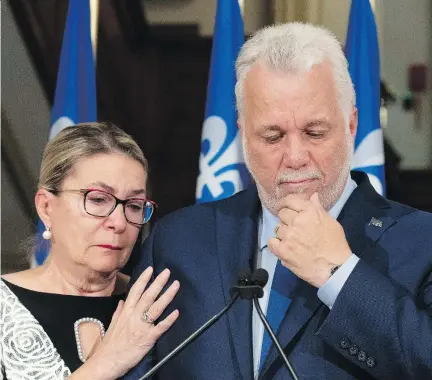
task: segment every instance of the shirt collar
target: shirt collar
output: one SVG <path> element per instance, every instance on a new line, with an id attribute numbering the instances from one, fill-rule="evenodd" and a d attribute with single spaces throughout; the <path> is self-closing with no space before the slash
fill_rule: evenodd
<path id="1" fill-rule="evenodd" d="M 279 223 L 279 218 L 273 215 L 269 210 L 262 206 L 262 231 L 259 246 L 261 250 L 265 248 L 269 239 L 275 236 L 274 230 Z M 336 219 L 339 215 L 342 209 L 350 196 L 357 186 L 356 182 L 350 177 L 349 178 L 342 194 L 335 204 L 328 212 L 329 215 Z"/>

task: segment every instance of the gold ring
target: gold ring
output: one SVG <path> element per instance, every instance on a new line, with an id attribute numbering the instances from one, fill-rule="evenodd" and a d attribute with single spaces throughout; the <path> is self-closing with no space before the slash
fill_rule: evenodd
<path id="1" fill-rule="evenodd" d="M 274 230 L 275 234 L 275 238 L 279 240 L 279 241 L 283 241 L 282 240 L 278 235 L 278 231 L 281 226 L 279 223 L 275 228 Z"/>
<path id="2" fill-rule="evenodd" d="M 141 317 L 142 321 L 147 322 L 145 323 L 153 324 L 154 322 L 154 321 L 150 314 L 149 315 L 149 311 L 148 310 L 144 312 Z"/>

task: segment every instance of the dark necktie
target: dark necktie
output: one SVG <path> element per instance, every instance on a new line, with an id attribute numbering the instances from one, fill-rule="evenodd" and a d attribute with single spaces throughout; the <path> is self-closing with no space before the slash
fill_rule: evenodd
<path id="1" fill-rule="evenodd" d="M 282 265 L 279 259 L 276 266 L 270 293 L 269 300 L 266 316 L 273 331 L 276 334 L 283 319 L 290 305 L 291 301 L 290 295 L 296 284 L 297 278 L 291 271 Z M 261 369 L 269 351 L 272 342 L 270 336 L 265 329 L 264 333 L 262 346 L 260 364 Z M 264 249 L 268 249 L 266 246 Z"/>

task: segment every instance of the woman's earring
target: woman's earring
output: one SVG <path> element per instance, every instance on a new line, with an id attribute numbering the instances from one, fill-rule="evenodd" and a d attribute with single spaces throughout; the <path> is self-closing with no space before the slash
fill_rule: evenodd
<path id="1" fill-rule="evenodd" d="M 44 231 L 42 235 L 43 239 L 48 240 L 50 240 L 52 236 L 52 235 L 51 231 L 49 227 L 46 227 L 46 230 Z"/>

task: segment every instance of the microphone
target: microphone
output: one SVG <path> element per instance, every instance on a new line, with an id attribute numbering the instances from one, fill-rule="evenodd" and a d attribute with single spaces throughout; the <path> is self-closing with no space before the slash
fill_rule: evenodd
<path id="1" fill-rule="evenodd" d="M 266 270 L 262 268 L 258 268 L 254 273 L 253 278 L 252 276 L 252 281 L 256 284 L 264 288 L 268 281 L 269 276 L 267 271 Z"/>
<path id="2" fill-rule="evenodd" d="M 252 300 L 254 297 L 261 298 L 263 297 L 263 288 L 266 284 L 268 280 L 268 272 L 262 268 L 258 268 L 251 276 L 250 272 L 245 273 L 239 280 L 237 285 L 233 287 L 230 291 L 231 298 L 234 294 L 238 294 L 242 299 Z"/>
<path id="3" fill-rule="evenodd" d="M 266 284 L 268 280 L 268 273 L 264 268 L 260 268 L 255 271 L 254 275 L 251 280 L 253 283 L 260 287 L 261 292 L 254 293 L 252 298 L 255 306 L 257 310 L 259 316 L 264 326 L 277 349 L 293 379 L 298 380 L 298 378 L 293 368 L 281 346 L 269 323 L 260 306 L 258 299 L 263 297 L 263 288 Z M 246 292 L 246 298 L 250 294 Z M 243 298 L 241 292 L 239 297 Z"/>
<path id="4" fill-rule="evenodd" d="M 252 275 L 247 271 L 240 275 L 236 285 L 230 291 L 231 298 L 226 306 L 198 329 L 159 362 L 139 379 L 140 380 L 146 379 L 153 375 L 168 361 L 175 356 L 221 318 L 233 305 L 238 299 L 241 294 L 253 297 L 256 294 L 263 294 L 262 288 L 258 284 L 262 275 L 262 274 L 257 277 L 256 272 Z M 253 288 L 253 290 L 249 290 L 249 288 Z M 268 279 L 268 275 L 266 271 L 267 277 Z M 246 299 L 252 299 L 251 297 Z"/>

